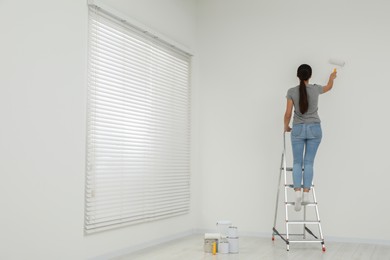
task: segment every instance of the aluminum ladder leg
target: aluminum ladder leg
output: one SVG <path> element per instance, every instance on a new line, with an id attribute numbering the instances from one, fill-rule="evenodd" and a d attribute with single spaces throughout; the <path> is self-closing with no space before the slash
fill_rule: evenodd
<path id="1" fill-rule="evenodd" d="M 291 172 L 292 176 L 292 167 L 287 167 L 286 158 L 286 133 L 284 133 L 283 138 L 284 144 L 279 172 L 279 179 L 277 188 L 276 203 L 272 238 L 273 242 L 275 239 L 275 235 L 279 236 L 286 244 L 287 251 L 289 251 L 291 243 L 320 243 L 322 247 L 322 252 L 326 251 L 320 218 L 314 183 L 311 187 L 312 198 L 310 202 L 302 203 L 303 209 L 303 215 L 301 220 L 289 220 L 289 210 L 295 206 L 295 202 L 288 199 L 288 190 L 294 188 L 293 184 L 288 183 L 287 178 L 287 172 Z M 286 233 L 280 233 L 277 227 L 279 199 L 282 183 L 282 174 L 284 181 L 284 189 L 285 227 Z M 290 225 L 302 225 L 303 230 L 302 233 L 294 234 L 289 232 Z M 315 220 L 307 220 L 307 208 L 314 208 L 315 216 Z M 315 224 L 318 228 L 319 237 L 315 233 L 311 231 L 308 226 L 311 226 Z M 306 235 L 309 234 L 309 239 Z"/>

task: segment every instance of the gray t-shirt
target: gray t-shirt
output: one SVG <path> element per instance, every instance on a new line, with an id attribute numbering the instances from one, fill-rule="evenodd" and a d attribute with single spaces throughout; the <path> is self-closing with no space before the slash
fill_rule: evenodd
<path id="1" fill-rule="evenodd" d="M 321 121 L 318 114 L 318 99 L 319 95 L 323 93 L 323 87 L 319 85 L 314 84 L 314 85 L 310 84 L 306 87 L 308 98 L 308 111 L 304 114 L 300 113 L 299 102 L 299 86 L 294 87 L 289 89 L 287 93 L 287 99 L 292 99 L 294 106 L 294 111 L 293 124 L 312 123 L 320 123 Z"/>

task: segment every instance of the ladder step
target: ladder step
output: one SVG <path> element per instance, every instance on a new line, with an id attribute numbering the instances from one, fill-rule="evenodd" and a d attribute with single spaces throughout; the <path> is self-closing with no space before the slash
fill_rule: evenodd
<path id="1" fill-rule="evenodd" d="M 286 171 L 293 171 L 293 167 L 286 167 Z M 282 165 L 281 170 L 284 170 L 284 168 Z M 304 171 L 304 168 L 302 168 L 302 171 Z"/>
<path id="2" fill-rule="evenodd" d="M 295 239 L 293 240 L 289 239 L 289 242 L 292 243 L 323 243 L 323 240 L 319 239 Z"/>
<path id="3" fill-rule="evenodd" d="M 315 206 L 319 203 L 315 202 L 302 202 L 301 205 L 304 206 Z M 286 202 L 286 205 L 291 206 L 295 206 L 295 202 Z"/>
<path id="4" fill-rule="evenodd" d="M 304 236 L 304 234 L 302 233 L 295 233 L 297 234 L 293 233 L 289 233 L 289 236 Z M 288 234 L 284 233 L 279 233 L 279 235 L 283 235 L 284 236 Z"/>
<path id="5" fill-rule="evenodd" d="M 318 220 L 308 220 L 304 221 L 300 220 L 286 220 L 286 223 L 289 224 L 320 224 L 320 220 L 316 221 Z"/>
<path id="6" fill-rule="evenodd" d="M 285 186 L 290 188 L 294 188 L 294 185 L 292 184 L 285 184 Z M 313 186 L 315 185 L 311 185 L 311 188 L 315 187 Z M 302 188 L 304 188 L 302 184 L 301 187 Z"/>

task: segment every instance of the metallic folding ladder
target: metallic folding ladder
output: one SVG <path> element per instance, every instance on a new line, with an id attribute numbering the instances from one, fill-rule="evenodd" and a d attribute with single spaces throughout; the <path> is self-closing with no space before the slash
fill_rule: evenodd
<path id="1" fill-rule="evenodd" d="M 286 134 L 285 132 L 283 138 L 284 142 L 284 146 L 281 161 L 279 179 L 277 190 L 276 203 L 275 214 L 272 238 L 273 242 L 275 239 L 275 235 L 277 235 L 286 243 L 287 251 L 289 251 L 290 243 L 321 243 L 322 247 L 322 251 L 326 251 L 325 247 L 321 224 L 318 208 L 317 200 L 314 185 L 312 184 L 310 193 L 312 194 L 310 202 L 304 203 L 302 201 L 303 214 L 302 219 L 298 220 L 289 220 L 289 210 L 293 209 L 295 205 L 294 199 L 289 201 L 288 194 L 288 190 L 293 188 L 293 184 L 287 183 L 287 172 L 291 172 L 292 176 L 292 167 L 287 167 L 286 158 Z M 285 216 L 285 227 L 286 233 L 279 232 L 276 226 L 278 211 L 278 206 L 282 175 L 284 176 L 284 194 Z M 289 232 L 291 225 L 302 225 L 303 230 L 302 233 L 294 234 Z M 315 208 L 315 216 L 316 216 L 314 220 L 307 220 L 307 208 Z M 319 237 L 307 227 L 318 226 Z M 307 238 L 307 232 L 311 236 Z"/>

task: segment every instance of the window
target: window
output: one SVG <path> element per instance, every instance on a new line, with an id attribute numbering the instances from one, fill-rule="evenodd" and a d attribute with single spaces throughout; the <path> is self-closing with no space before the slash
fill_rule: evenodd
<path id="1" fill-rule="evenodd" d="M 135 224 L 188 213 L 190 200 L 190 55 L 139 29 L 96 6 L 89 6 L 89 30 L 87 140 L 87 158 L 85 204 L 85 230 L 86 234 L 126 225 Z"/>

